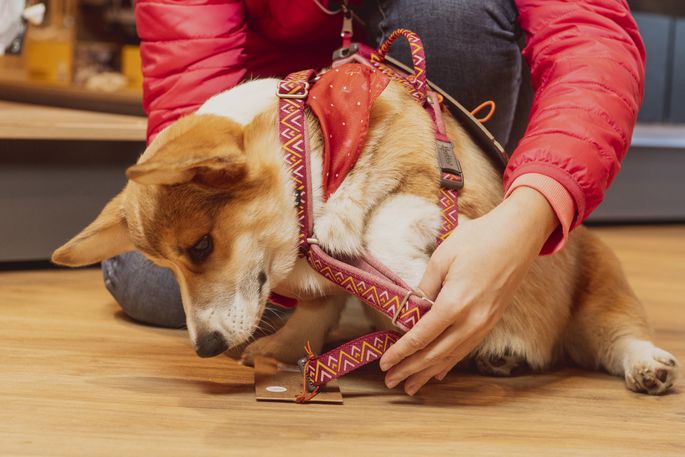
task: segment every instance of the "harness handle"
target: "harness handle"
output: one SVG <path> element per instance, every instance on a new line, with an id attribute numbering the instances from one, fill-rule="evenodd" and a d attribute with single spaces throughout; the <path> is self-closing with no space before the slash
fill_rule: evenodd
<path id="1" fill-rule="evenodd" d="M 426 61 L 424 47 L 421 40 L 417 34 L 407 29 L 400 28 L 391 33 L 389 37 L 380 45 L 376 54 L 381 62 L 385 60 L 386 55 L 394 42 L 399 37 L 404 37 L 408 42 L 412 60 L 413 68 L 413 73 L 407 76 L 407 78 L 417 93 L 417 97 L 422 104 L 427 100 Z"/>
<path id="2" fill-rule="evenodd" d="M 494 115 L 496 108 L 496 103 L 492 100 L 487 100 L 475 108 L 471 111 L 471 115 L 475 117 L 480 123 L 484 123 L 491 119 Z M 485 109 L 486 107 L 490 108 L 487 114 L 481 117 L 477 117 L 479 113 Z"/>

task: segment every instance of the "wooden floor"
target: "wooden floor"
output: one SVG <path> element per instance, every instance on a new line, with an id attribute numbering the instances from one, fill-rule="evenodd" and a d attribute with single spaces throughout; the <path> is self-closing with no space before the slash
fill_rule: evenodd
<path id="1" fill-rule="evenodd" d="M 482 456 L 546 455 L 685 456 L 685 386 L 681 379 L 673 394 L 656 398 L 627 392 L 621 379 L 574 369 L 508 379 L 493 379 L 470 374 L 451 374 L 445 382 L 427 387 L 415 398 L 407 398 L 399 390 L 385 391 L 375 369 L 342 380 L 344 406 L 259 403 L 254 400 L 251 370 L 223 357 L 206 360 L 195 357 L 184 331 L 156 329 L 131 322 L 122 316 L 102 285 L 98 270 L 1 272 L 0 281 L 0 456 L 191 456 L 208 455 L 264 456 L 307 455 L 338 456 L 453 455 Z M 660 345 L 685 362 L 685 226 L 596 229 L 617 251 L 638 294 L 645 302 Z"/>

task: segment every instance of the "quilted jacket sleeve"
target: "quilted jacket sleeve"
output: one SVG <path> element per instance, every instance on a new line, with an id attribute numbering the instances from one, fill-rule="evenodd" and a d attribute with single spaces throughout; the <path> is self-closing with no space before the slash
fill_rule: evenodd
<path id="1" fill-rule="evenodd" d="M 243 0 L 137 0 L 135 7 L 137 29 L 141 42 L 142 68 L 144 79 L 143 105 L 148 117 L 148 142 L 167 125 L 182 115 L 194 110 L 208 98 L 216 93 L 236 85 L 246 75 L 244 50 L 246 29 Z"/>
<path id="2" fill-rule="evenodd" d="M 520 23 L 528 37 L 523 53 L 530 67 L 535 94 L 527 132 L 512 156 L 505 174 L 505 189 L 518 177 L 527 173 L 540 173 L 555 179 L 567 189 L 575 203 L 576 211 L 573 226 L 580 224 L 601 202 L 608 187 L 618 171 L 629 144 L 643 93 L 645 50 L 636 25 L 624 0 L 516 0 Z"/>

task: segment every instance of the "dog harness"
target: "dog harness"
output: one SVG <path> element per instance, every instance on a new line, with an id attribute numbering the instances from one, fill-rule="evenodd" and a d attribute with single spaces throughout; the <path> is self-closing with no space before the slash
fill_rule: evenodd
<path id="1" fill-rule="evenodd" d="M 341 260 L 329 255 L 320 247 L 314 234 L 312 204 L 311 168 L 309 161 L 309 139 L 305 111 L 308 105 L 321 121 L 326 103 L 332 105 L 337 101 L 325 95 L 327 88 L 342 92 L 342 98 L 351 87 L 318 87 L 329 80 L 340 82 L 334 75 L 318 74 L 312 69 L 289 74 L 278 86 L 279 107 L 278 128 L 285 161 L 294 189 L 299 229 L 299 254 L 316 272 L 391 319 L 393 324 L 403 331 L 409 331 L 430 309 L 434 303 L 420 291 L 411 288 L 400 278 L 368 253 L 358 258 Z M 405 28 L 392 33 L 377 51 L 365 50 L 366 56 L 359 52 L 362 48 L 356 43 L 349 45 L 347 54 L 337 51 L 331 72 L 344 72 L 343 81 L 363 78 L 365 97 L 352 100 L 352 106 L 364 108 L 358 113 L 343 116 L 343 120 L 326 118 L 321 124 L 325 138 L 323 180 L 325 198 L 335 191 L 356 161 L 363 147 L 368 125 L 370 106 L 391 79 L 400 83 L 427 111 L 433 119 L 441 181 L 439 200 L 442 218 L 437 244 L 441 243 L 457 226 L 457 193 L 463 186 L 463 175 L 442 118 L 441 97 L 429 87 L 426 79 L 425 56 L 421 41 L 417 35 Z M 303 403 L 314 397 L 322 385 L 380 358 L 401 336 L 396 331 L 378 331 L 357 338 L 321 355 L 315 355 L 308 343 L 305 349 L 308 356 L 299 362 L 303 375 L 303 391 L 296 400 Z M 413 72 L 399 71 L 386 63 L 386 54 L 397 37 L 405 37 L 409 42 L 413 66 Z M 292 306 L 292 301 L 284 302 L 273 296 L 278 305 Z M 365 125 L 345 125 L 353 120 Z"/>

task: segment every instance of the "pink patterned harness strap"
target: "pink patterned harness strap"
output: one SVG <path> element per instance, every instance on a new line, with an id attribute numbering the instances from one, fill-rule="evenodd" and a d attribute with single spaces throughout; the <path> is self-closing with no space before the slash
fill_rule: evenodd
<path id="1" fill-rule="evenodd" d="M 299 228 L 299 237 L 298 244 L 301 256 L 306 255 L 308 244 L 307 240 L 311 234 L 312 225 L 311 214 L 311 182 L 309 160 L 309 139 L 306 126 L 305 107 L 311 78 L 315 75 L 315 70 L 306 70 L 290 74 L 286 79 L 279 82 L 277 95 L 279 99 L 279 135 L 282 148 L 285 153 L 285 160 L 294 189 Z"/>
<path id="2" fill-rule="evenodd" d="M 370 59 L 370 64 L 381 71 L 404 86 L 413 97 L 423 105 L 427 100 L 427 84 L 425 62 L 425 52 L 421 41 L 417 34 L 407 29 L 395 29 L 390 35 L 381 45 L 376 52 L 371 54 Z M 406 76 L 384 63 L 385 57 L 395 40 L 400 37 L 405 37 L 408 41 L 414 69 L 414 73 Z"/>
<path id="3" fill-rule="evenodd" d="M 305 111 L 307 94 L 315 72 L 307 70 L 290 74 L 278 84 L 279 110 L 279 134 L 286 164 L 294 187 L 299 227 L 299 244 L 300 256 L 305 258 L 313 269 L 330 281 L 343 288 L 363 302 L 389 317 L 399 329 L 406 331 L 413 327 L 423 315 L 431 309 L 432 301 L 410 287 L 394 273 L 368 254 L 352 262 L 342 261 L 327 254 L 313 237 L 313 230 L 308 135 Z M 437 148 L 437 158 L 441 171 L 441 187 L 439 202 L 443 218 L 437 243 L 442 242 L 457 225 L 457 191 L 463 186 L 463 177 L 442 120 L 440 104 L 434 93 L 427 91 L 425 76 L 425 59 L 420 39 L 412 32 L 402 29 L 393 33 L 381 47 L 372 65 L 402 83 L 426 109 L 434 119 Z M 381 357 L 386 350 L 400 338 L 399 332 L 381 331 L 362 336 L 317 357 L 306 347 L 308 357 L 301 361 L 305 390 L 298 398 L 298 402 L 306 402 L 316 394 L 320 386 Z M 383 57 L 397 36 L 405 36 L 409 40 L 415 65 L 414 75 L 405 76 L 383 63 Z"/>

